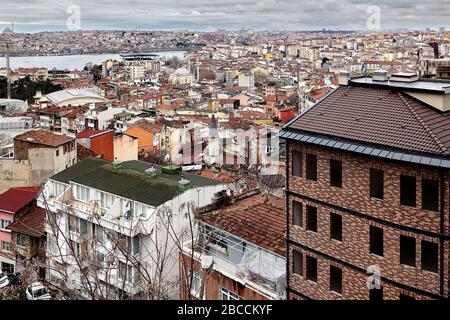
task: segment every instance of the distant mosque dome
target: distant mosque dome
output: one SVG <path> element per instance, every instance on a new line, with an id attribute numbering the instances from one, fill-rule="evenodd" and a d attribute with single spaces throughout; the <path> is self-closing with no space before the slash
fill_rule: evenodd
<path id="1" fill-rule="evenodd" d="M 4 29 L 2 33 L 5 34 L 13 34 L 14 33 L 11 28 L 8 27 Z"/>

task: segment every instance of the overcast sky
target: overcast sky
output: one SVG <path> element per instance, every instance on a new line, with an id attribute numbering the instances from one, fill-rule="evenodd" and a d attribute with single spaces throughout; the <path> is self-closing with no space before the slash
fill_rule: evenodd
<path id="1" fill-rule="evenodd" d="M 81 29 L 132 29 L 139 25 L 142 29 L 172 29 L 213 30 L 220 28 L 234 30 L 242 28 L 249 28 L 257 30 L 315 30 L 325 28 L 344 30 L 367 30 L 367 19 L 374 11 L 367 12 L 368 7 L 377 5 L 380 9 L 380 29 L 406 28 L 415 29 L 446 27 L 450 30 L 450 0 L 377 0 L 371 1 L 353 0 L 213 0 L 75 0 L 0 0 L 0 26 L 4 28 L 10 21 L 14 21 L 16 31 L 68 30 L 66 22 L 70 14 L 67 9 L 74 5 L 79 7 L 81 14 Z"/>

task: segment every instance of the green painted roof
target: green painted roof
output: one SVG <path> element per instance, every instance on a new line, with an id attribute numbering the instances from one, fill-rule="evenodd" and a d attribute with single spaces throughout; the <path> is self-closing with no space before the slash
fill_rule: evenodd
<path id="1" fill-rule="evenodd" d="M 158 206 L 182 193 L 178 188 L 178 182 L 183 177 L 190 180 L 192 188 L 222 184 L 223 182 L 188 173 L 178 174 L 165 174 L 161 172 L 161 166 L 153 165 L 158 172 L 158 176 L 152 179 L 145 177 L 145 170 L 153 166 L 152 164 L 141 161 L 131 161 L 123 162 L 123 169 L 113 169 L 113 163 L 105 160 L 94 158 L 88 158 L 51 177 L 50 179 L 68 184 L 72 181 L 86 186 L 140 202 L 153 206 Z"/>

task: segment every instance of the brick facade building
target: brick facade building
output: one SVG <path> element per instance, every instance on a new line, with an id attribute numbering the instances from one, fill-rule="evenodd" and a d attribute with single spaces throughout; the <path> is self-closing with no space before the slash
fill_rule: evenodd
<path id="1" fill-rule="evenodd" d="M 450 161 L 450 113 L 411 97 L 415 95 L 446 95 L 441 92 L 432 92 L 427 84 L 416 80 L 414 92 L 410 93 L 410 83 L 379 83 L 368 85 L 363 81 L 355 80 L 341 87 L 326 97 L 313 108 L 287 125 L 281 135 L 287 141 L 287 290 L 289 299 L 433 299 L 448 298 L 450 286 L 449 268 L 450 254 L 449 238 L 450 224 L 449 201 Z"/>

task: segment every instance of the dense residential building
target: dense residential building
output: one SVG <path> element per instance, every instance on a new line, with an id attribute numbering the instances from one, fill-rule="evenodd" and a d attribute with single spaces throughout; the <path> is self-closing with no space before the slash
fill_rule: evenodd
<path id="1" fill-rule="evenodd" d="M 0 272 L 11 273 L 17 270 L 16 263 L 16 258 L 18 258 L 19 264 L 22 262 L 21 256 L 17 254 L 17 240 L 18 238 L 20 244 L 25 246 L 25 239 L 20 236 L 16 238 L 16 234 L 11 232 L 11 224 L 17 219 L 33 210 L 33 205 L 40 189 L 37 187 L 18 187 L 9 189 L 0 195 L 0 261 L 1 267 Z M 21 269 L 19 265 L 19 270 Z"/>
<path id="2" fill-rule="evenodd" d="M 165 298 L 178 296 L 178 258 L 179 252 L 177 248 L 197 231 L 190 227 L 194 208 L 206 206 L 212 202 L 215 193 L 226 190 L 226 185 L 218 181 L 182 172 L 176 167 L 158 167 L 141 161 L 113 162 L 92 158 L 88 158 L 50 178 L 45 186 L 43 194 L 38 200 L 38 205 L 48 211 L 46 224 L 47 240 L 47 274 L 48 280 L 86 297 L 102 297 L 112 299 L 125 296 L 148 298 L 152 297 Z"/>
<path id="3" fill-rule="evenodd" d="M 197 218 L 199 222 L 198 239 L 184 243 L 180 261 L 180 268 L 183 275 L 181 279 L 182 299 L 219 300 L 254 300 L 281 299 L 285 298 L 285 246 L 284 199 L 252 191 L 231 200 L 225 195 L 214 204 L 205 208 L 199 208 Z"/>
<path id="4" fill-rule="evenodd" d="M 0 158 L 0 192 L 5 190 L 12 186 L 37 186 L 41 185 L 51 176 L 75 164 L 77 160 L 77 151 L 75 138 L 64 135 L 55 134 L 49 131 L 41 130 L 32 130 L 14 137 L 14 153 L 12 157 Z"/>
<path id="5" fill-rule="evenodd" d="M 448 83 L 417 80 L 404 74 L 389 77 L 380 70 L 373 78 L 341 79 L 342 85 L 309 110 L 286 125 L 280 136 L 286 140 L 287 160 L 287 290 L 289 299 L 437 299 L 449 297 L 450 272 L 449 265 L 449 247 L 450 111 Z"/>

